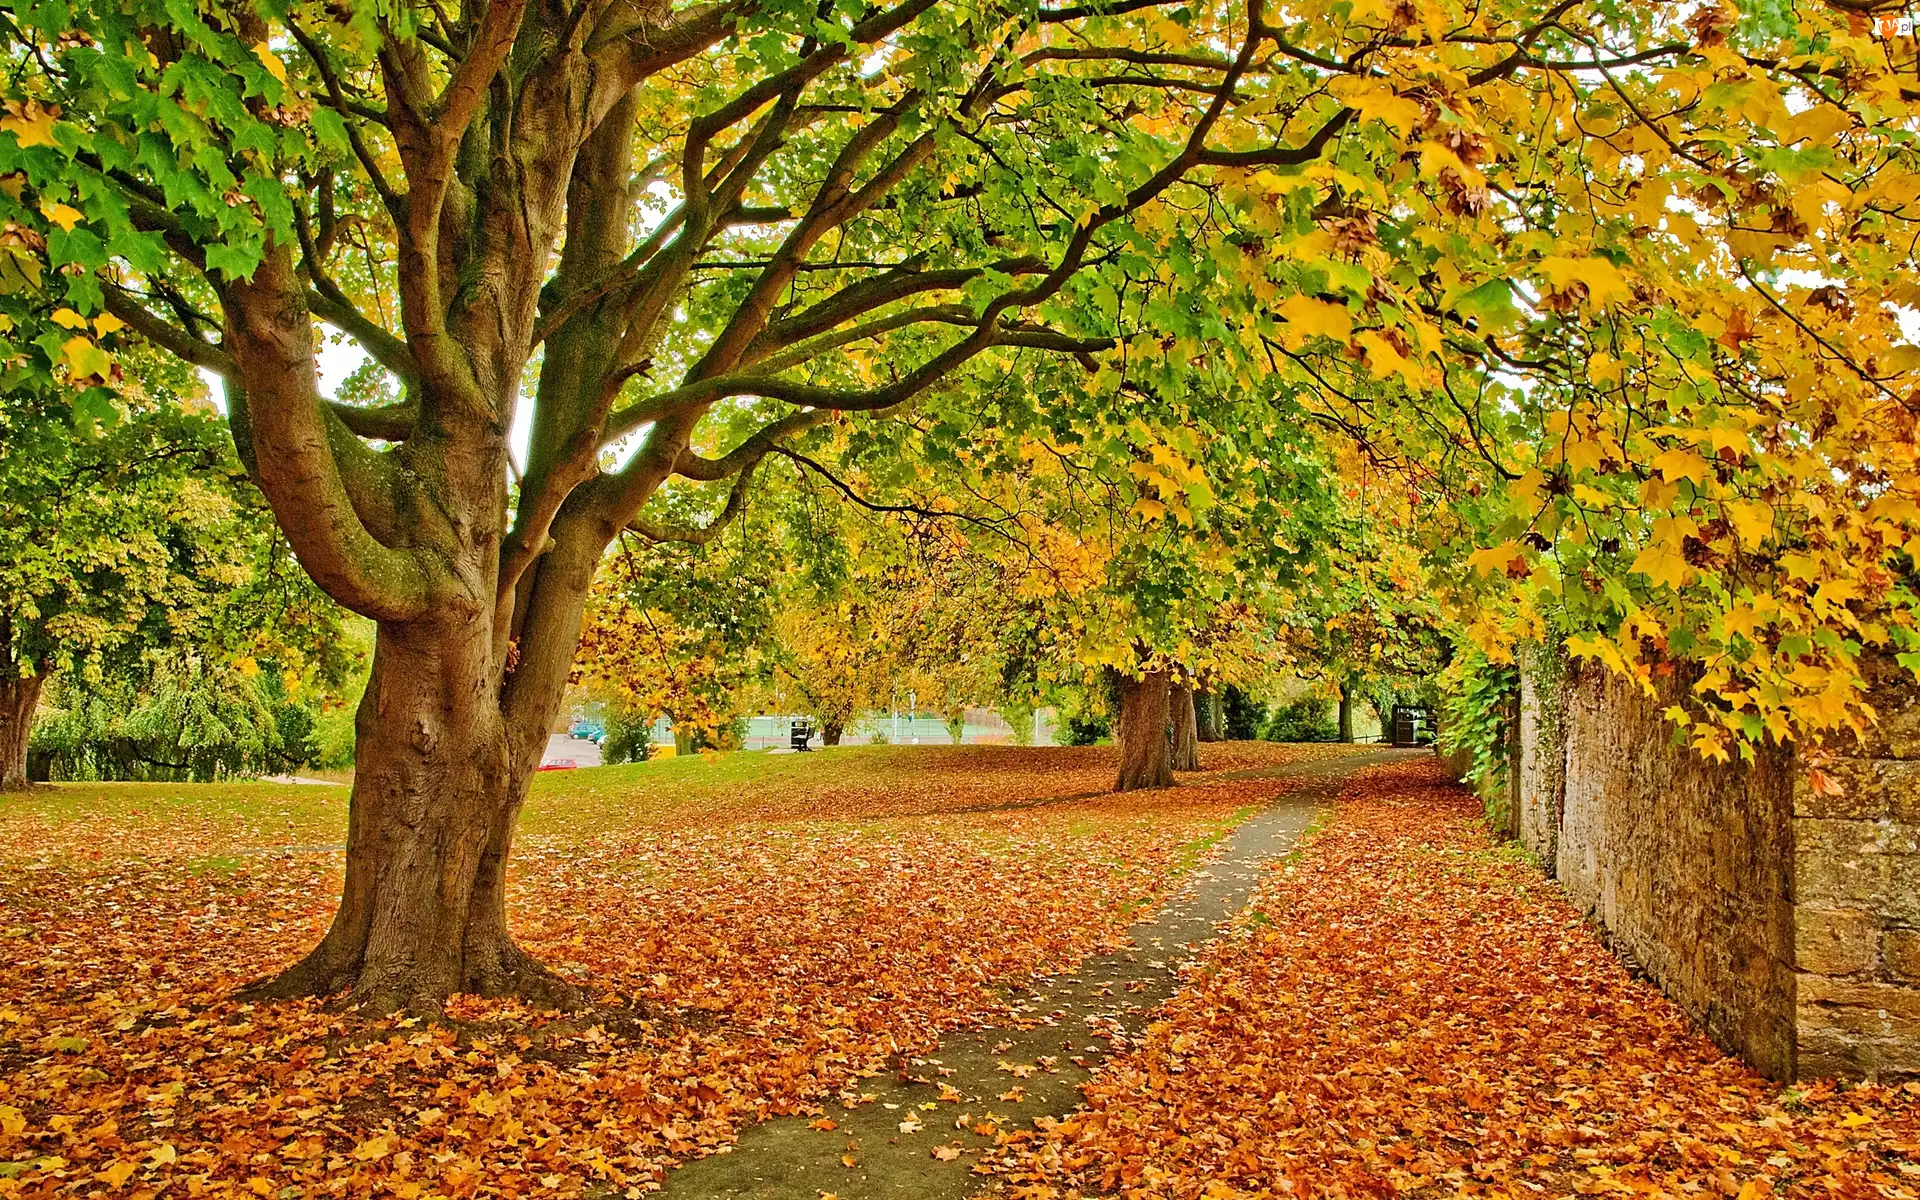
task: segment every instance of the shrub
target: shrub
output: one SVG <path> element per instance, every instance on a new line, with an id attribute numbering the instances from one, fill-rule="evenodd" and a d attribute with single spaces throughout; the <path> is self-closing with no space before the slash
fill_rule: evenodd
<path id="1" fill-rule="evenodd" d="M 1338 739 L 1338 727 L 1326 697 L 1305 696 L 1288 703 L 1275 706 L 1261 726 L 1260 739 L 1275 742 L 1331 742 Z"/>
<path id="2" fill-rule="evenodd" d="M 1230 685 L 1222 693 L 1224 736 L 1229 740 L 1254 740 L 1258 735 L 1265 716 L 1264 707 L 1252 698 L 1244 689 Z"/>
<path id="3" fill-rule="evenodd" d="M 606 711 L 604 736 L 601 743 L 602 761 L 607 764 L 634 762 L 645 762 L 654 721 L 653 714 L 610 703 Z"/>
<path id="4" fill-rule="evenodd" d="M 1056 740 L 1061 744 L 1069 746 L 1087 746 L 1095 744 L 1111 734 L 1111 719 L 1103 713 L 1082 713 L 1069 715 L 1056 734 Z"/>

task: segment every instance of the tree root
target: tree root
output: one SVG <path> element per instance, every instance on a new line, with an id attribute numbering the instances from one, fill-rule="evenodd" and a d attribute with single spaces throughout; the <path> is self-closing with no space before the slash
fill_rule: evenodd
<path id="1" fill-rule="evenodd" d="M 585 1000 L 584 990 L 533 957 L 508 938 L 468 954 L 457 984 L 390 966 L 368 968 L 360 955 L 342 955 L 325 942 L 282 973 L 251 982 L 234 993 L 236 1001 L 253 1002 L 307 998 L 332 998 L 369 1016 L 403 1012 L 416 1016 L 443 1016 L 446 999 L 463 992 L 491 999 L 517 999 L 539 1008 L 570 1010 L 580 1008 Z"/>

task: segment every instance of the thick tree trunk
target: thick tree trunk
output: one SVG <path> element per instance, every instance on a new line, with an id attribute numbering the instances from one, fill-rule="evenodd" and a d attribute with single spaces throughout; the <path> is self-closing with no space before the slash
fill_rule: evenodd
<path id="1" fill-rule="evenodd" d="M 1121 755 L 1120 767 L 1114 790 L 1119 791 L 1170 787 L 1174 783 L 1168 728 L 1170 709 L 1170 680 L 1167 671 L 1148 672 L 1142 679 L 1123 678 L 1121 682 L 1121 711 L 1117 734 Z"/>
<path id="2" fill-rule="evenodd" d="M 1221 704 L 1219 694 L 1209 691 L 1195 691 L 1194 697 L 1196 738 L 1200 743 L 1214 743 L 1224 740 L 1220 710 Z"/>
<path id="3" fill-rule="evenodd" d="M 27 755 L 33 721 L 44 678 L 36 673 L 21 677 L 8 674 L 0 677 L 0 792 L 27 790 L 29 786 L 27 771 Z"/>
<path id="4" fill-rule="evenodd" d="M 1338 734 L 1338 742 L 1351 743 L 1354 739 L 1353 710 L 1351 686 L 1348 682 L 1343 680 L 1339 685 L 1339 692 L 1337 712 Z"/>
<path id="5" fill-rule="evenodd" d="M 1201 770 L 1198 756 L 1197 717 L 1193 690 L 1188 685 L 1175 684 L 1170 686 L 1170 764 L 1172 770 L 1190 772 Z"/>
<path id="6" fill-rule="evenodd" d="M 844 731 L 844 724 L 838 721 L 828 720 L 821 723 L 820 734 L 823 747 L 837 747 L 841 742 Z"/>
<path id="7" fill-rule="evenodd" d="M 349 993 L 356 1004 L 373 1011 L 436 1011 L 450 994 L 515 995 L 543 1003 L 570 1003 L 576 990 L 531 959 L 510 940 L 505 915 L 505 869 L 519 812 L 539 756 L 532 738 L 514 746 L 489 680 L 488 637 L 479 620 L 441 614 L 420 622 L 379 627 L 371 679 L 357 715 L 355 779 L 350 803 L 344 890 L 340 907 L 324 940 L 302 961 L 252 990 L 261 996 Z"/>

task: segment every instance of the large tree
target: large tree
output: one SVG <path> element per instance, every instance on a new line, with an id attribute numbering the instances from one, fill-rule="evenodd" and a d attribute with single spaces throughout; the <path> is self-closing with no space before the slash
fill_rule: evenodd
<path id="1" fill-rule="evenodd" d="M 278 995 L 350 988 L 365 1005 L 433 1007 L 455 990 L 566 1000 L 574 990 L 522 954 L 507 932 L 503 885 L 515 821 L 568 673 L 585 593 L 610 539 L 631 524 L 663 537 L 642 510 L 672 476 L 746 486 L 753 466 L 779 439 L 843 413 L 894 410 L 985 352 L 1015 347 L 1097 353 L 1112 337 L 1079 319 L 1100 314 L 1068 288 L 1121 222 L 1202 165 L 1300 162 L 1317 154 L 1349 116 L 1320 111 L 1261 146 L 1216 147 L 1209 140 L 1269 37 L 1253 11 L 1183 10 L 1195 35 L 1229 50 L 1148 51 L 1174 7 L 1103 18 L 1091 7 L 974 9 L 922 0 L 877 7 L 488 0 L 453 6 L 230 6 L 192 11 L 137 0 L 123 5 L 36 9 L 11 28 L 24 83 L 0 165 L 28 182 L 15 216 L 60 212 L 54 257 L 100 273 L 76 293 L 225 380 L 236 440 L 306 569 L 334 598 L 378 622 L 375 667 L 361 712 L 344 896 L 331 930 L 311 955 L 262 989 Z M 345 332 L 401 382 L 401 398 L 377 409 L 329 403 L 317 386 L 316 320 Z M 702 422 L 745 397 L 764 416 L 754 433 L 703 455 Z M 517 490 L 509 487 L 508 433 L 535 361 L 531 444 Z M 611 470 L 604 451 L 630 435 L 639 445 Z"/>

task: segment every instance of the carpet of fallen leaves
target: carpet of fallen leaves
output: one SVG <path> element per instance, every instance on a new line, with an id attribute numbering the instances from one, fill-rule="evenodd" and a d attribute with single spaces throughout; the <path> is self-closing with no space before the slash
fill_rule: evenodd
<path id="1" fill-rule="evenodd" d="M 63 787 L 0 806 L 0 1196 L 266 1196 L 642 1195 L 674 1161 L 726 1144 L 746 1122 L 801 1111 L 933 1044 L 942 1030 L 1007 1016 L 1002 989 L 1109 947 L 1238 814 L 1287 785 L 1219 776 L 1316 752 L 1298 747 L 1209 746 L 1210 774 L 1172 791 L 1087 797 L 1111 776 L 1112 752 L 959 747 L 659 764 L 541 777 L 516 857 L 512 909 L 523 944 L 592 985 L 598 1007 L 572 1018 L 462 997 L 443 1024 L 361 1018 L 315 1002 L 250 1006 L 229 999 L 236 986 L 297 956 L 322 933 L 337 892 L 345 790 L 257 785 Z"/>
<path id="2" fill-rule="evenodd" d="M 1266 883 L 1249 916 L 1196 965 L 1145 1037 L 1087 1084 L 1085 1108 L 1044 1131 L 1016 1136 L 1000 1150 L 1001 1187 L 1025 1199 L 1099 1194 L 1141 1198 L 1596 1195 L 1913 1197 L 1920 1192 L 1920 1083 L 1898 1088 L 1821 1083 L 1784 1090 L 1717 1052 L 1653 986 L 1632 977 L 1534 865 L 1488 841 L 1476 800 L 1423 764 L 1370 769 L 1348 783 L 1331 826 Z"/>

